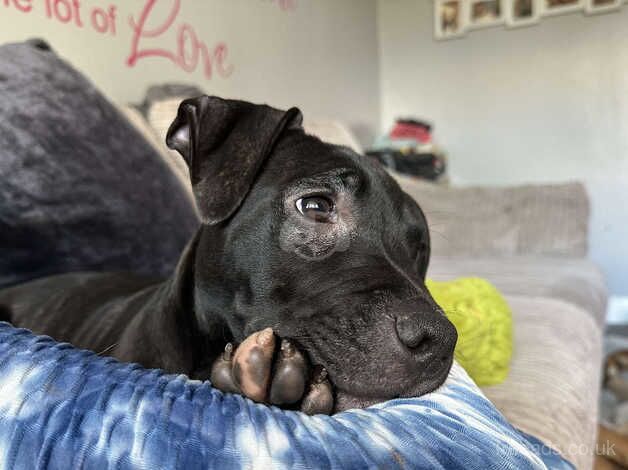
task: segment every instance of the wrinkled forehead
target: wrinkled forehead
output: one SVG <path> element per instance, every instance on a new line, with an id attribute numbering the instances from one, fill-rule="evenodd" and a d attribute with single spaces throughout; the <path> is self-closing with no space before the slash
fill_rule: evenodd
<path id="1" fill-rule="evenodd" d="M 401 194 L 399 187 L 379 164 L 366 157 L 360 155 L 347 147 L 326 143 L 315 137 L 307 135 L 300 131 L 288 132 L 279 143 L 267 163 L 266 172 L 275 182 L 285 186 L 303 186 L 321 184 L 334 185 L 341 184 L 347 189 L 354 191 L 377 192 L 379 196 Z"/>
<path id="2" fill-rule="evenodd" d="M 407 229 L 412 228 L 417 233 L 424 233 L 427 229 L 427 222 L 421 210 L 412 198 L 405 194 L 394 180 L 378 162 L 368 157 L 362 156 L 348 148 L 323 142 L 316 137 L 308 136 L 301 131 L 289 133 L 276 147 L 267 161 L 257 188 L 258 194 L 276 200 L 291 201 L 310 195 L 326 195 L 338 197 L 335 201 L 339 210 L 346 210 L 360 236 L 388 234 L 387 237 L 404 239 Z"/>

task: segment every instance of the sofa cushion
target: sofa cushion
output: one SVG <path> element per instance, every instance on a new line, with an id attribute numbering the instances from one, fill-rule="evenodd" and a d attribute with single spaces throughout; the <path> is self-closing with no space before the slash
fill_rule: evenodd
<path id="1" fill-rule="evenodd" d="M 121 112 L 136 129 L 153 147 L 166 165 L 184 189 L 190 203 L 196 208 L 196 204 L 191 185 L 188 167 L 181 155 L 167 147 L 164 138 L 159 137 L 138 109 L 129 105 L 121 105 L 119 108 Z M 175 117 L 171 117 L 171 122 L 174 118 Z"/>
<path id="2" fill-rule="evenodd" d="M 126 270 L 162 276 L 170 273 L 187 241 L 197 226 L 197 220 L 185 190 L 152 147 L 104 96 L 78 72 L 62 60 L 41 41 L 0 46 L 0 49 L 0 220 L 0 287 L 55 273 L 82 270 Z"/>
<path id="3" fill-rule="evenodd" d="M 570 183 L 550 185 L 530 185 L 514 187 L 467 187 L 449 188 L 432 184 L 405 176 L 395 174 L 394 176 L 406 192 L 415 199 L 424 210 L 432 231 L 432 246 L 433 254 L 445 256 L 460 255 L 487 256 L 528 255 L 540 255 L 578 257 L 586 256 L 587 248 L 589 208 L 588 199 L 584 186 L 579 183 Z"/>
<path id="4" fill-rule="evenodd" d="M 516 256 L 500 258 L 496 257 L 436 257 L 431 258 L 428 276 L 437 280 L 451 280 L 459 277 L 476 276 L 485 278 L 491 282 L 503 293 L 550 297 L 560 299 L 573 303 L 591 314 L 599 326 L 603 325 L 606 312 L 607 292 L 604 278 L 597 266 L 592 262 L 583 258 L 528 257 Z"/>
<path id="5" fill-rule="evenodd" d="M 561 300 L 539 297 L 506 296 L 513 311 L 514 349 L 510 374 L 504 382 L 498 385 L 482 388 L 486 395 L 513 424 L 525 432 L 535 435 L 555 449 L 559 451 L 579 469 L 590 469 L 592 465 L 596 439 L 597 415 L 601 358 L 601 330 L 590 315 L 581 308 Z"/>

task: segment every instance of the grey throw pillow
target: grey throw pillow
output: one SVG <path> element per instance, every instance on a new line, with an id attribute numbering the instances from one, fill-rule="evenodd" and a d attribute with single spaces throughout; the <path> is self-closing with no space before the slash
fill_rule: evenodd
<path id="1" fill-rule="evenodd" d="M 0 287 L 51 274 L 82 270 L 122 270 L 163 277 L 171 272 L 184 246 L 198 224 L 194 209 L 181 185 L 156 152 L 105 97 L 84 77 L 56 55 L 43 41 L 30 41 L 26 43 L 3 45 L 0 51 Z"/>

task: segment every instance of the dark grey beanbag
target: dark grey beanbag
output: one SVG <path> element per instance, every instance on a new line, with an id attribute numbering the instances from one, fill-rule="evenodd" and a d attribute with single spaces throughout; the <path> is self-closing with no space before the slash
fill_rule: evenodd
<path id="1" fill-rule="evenodd" d="M 197 225 L 195 213 L 183 189 L 157 153 L 102 94 L 79 73 L 62 60 L 40 40 L 0 46 L 0 287 L 55 273 L 83 270 L 125 270 L 157 276 L 167 275 L 172 269 L 181 251 Z"/>

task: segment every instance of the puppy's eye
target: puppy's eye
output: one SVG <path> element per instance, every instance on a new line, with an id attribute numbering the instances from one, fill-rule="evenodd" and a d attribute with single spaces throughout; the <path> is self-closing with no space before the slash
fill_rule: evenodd
<path id="1" fill-rule="evenodd" d="M 296 201 L 296 208 L 302 215 L 309 219 L 319 222 L 330 222 L 334 213 L 334 204 L 332 200 L 325 196 L 310 196 L 301 198 Z"/>

